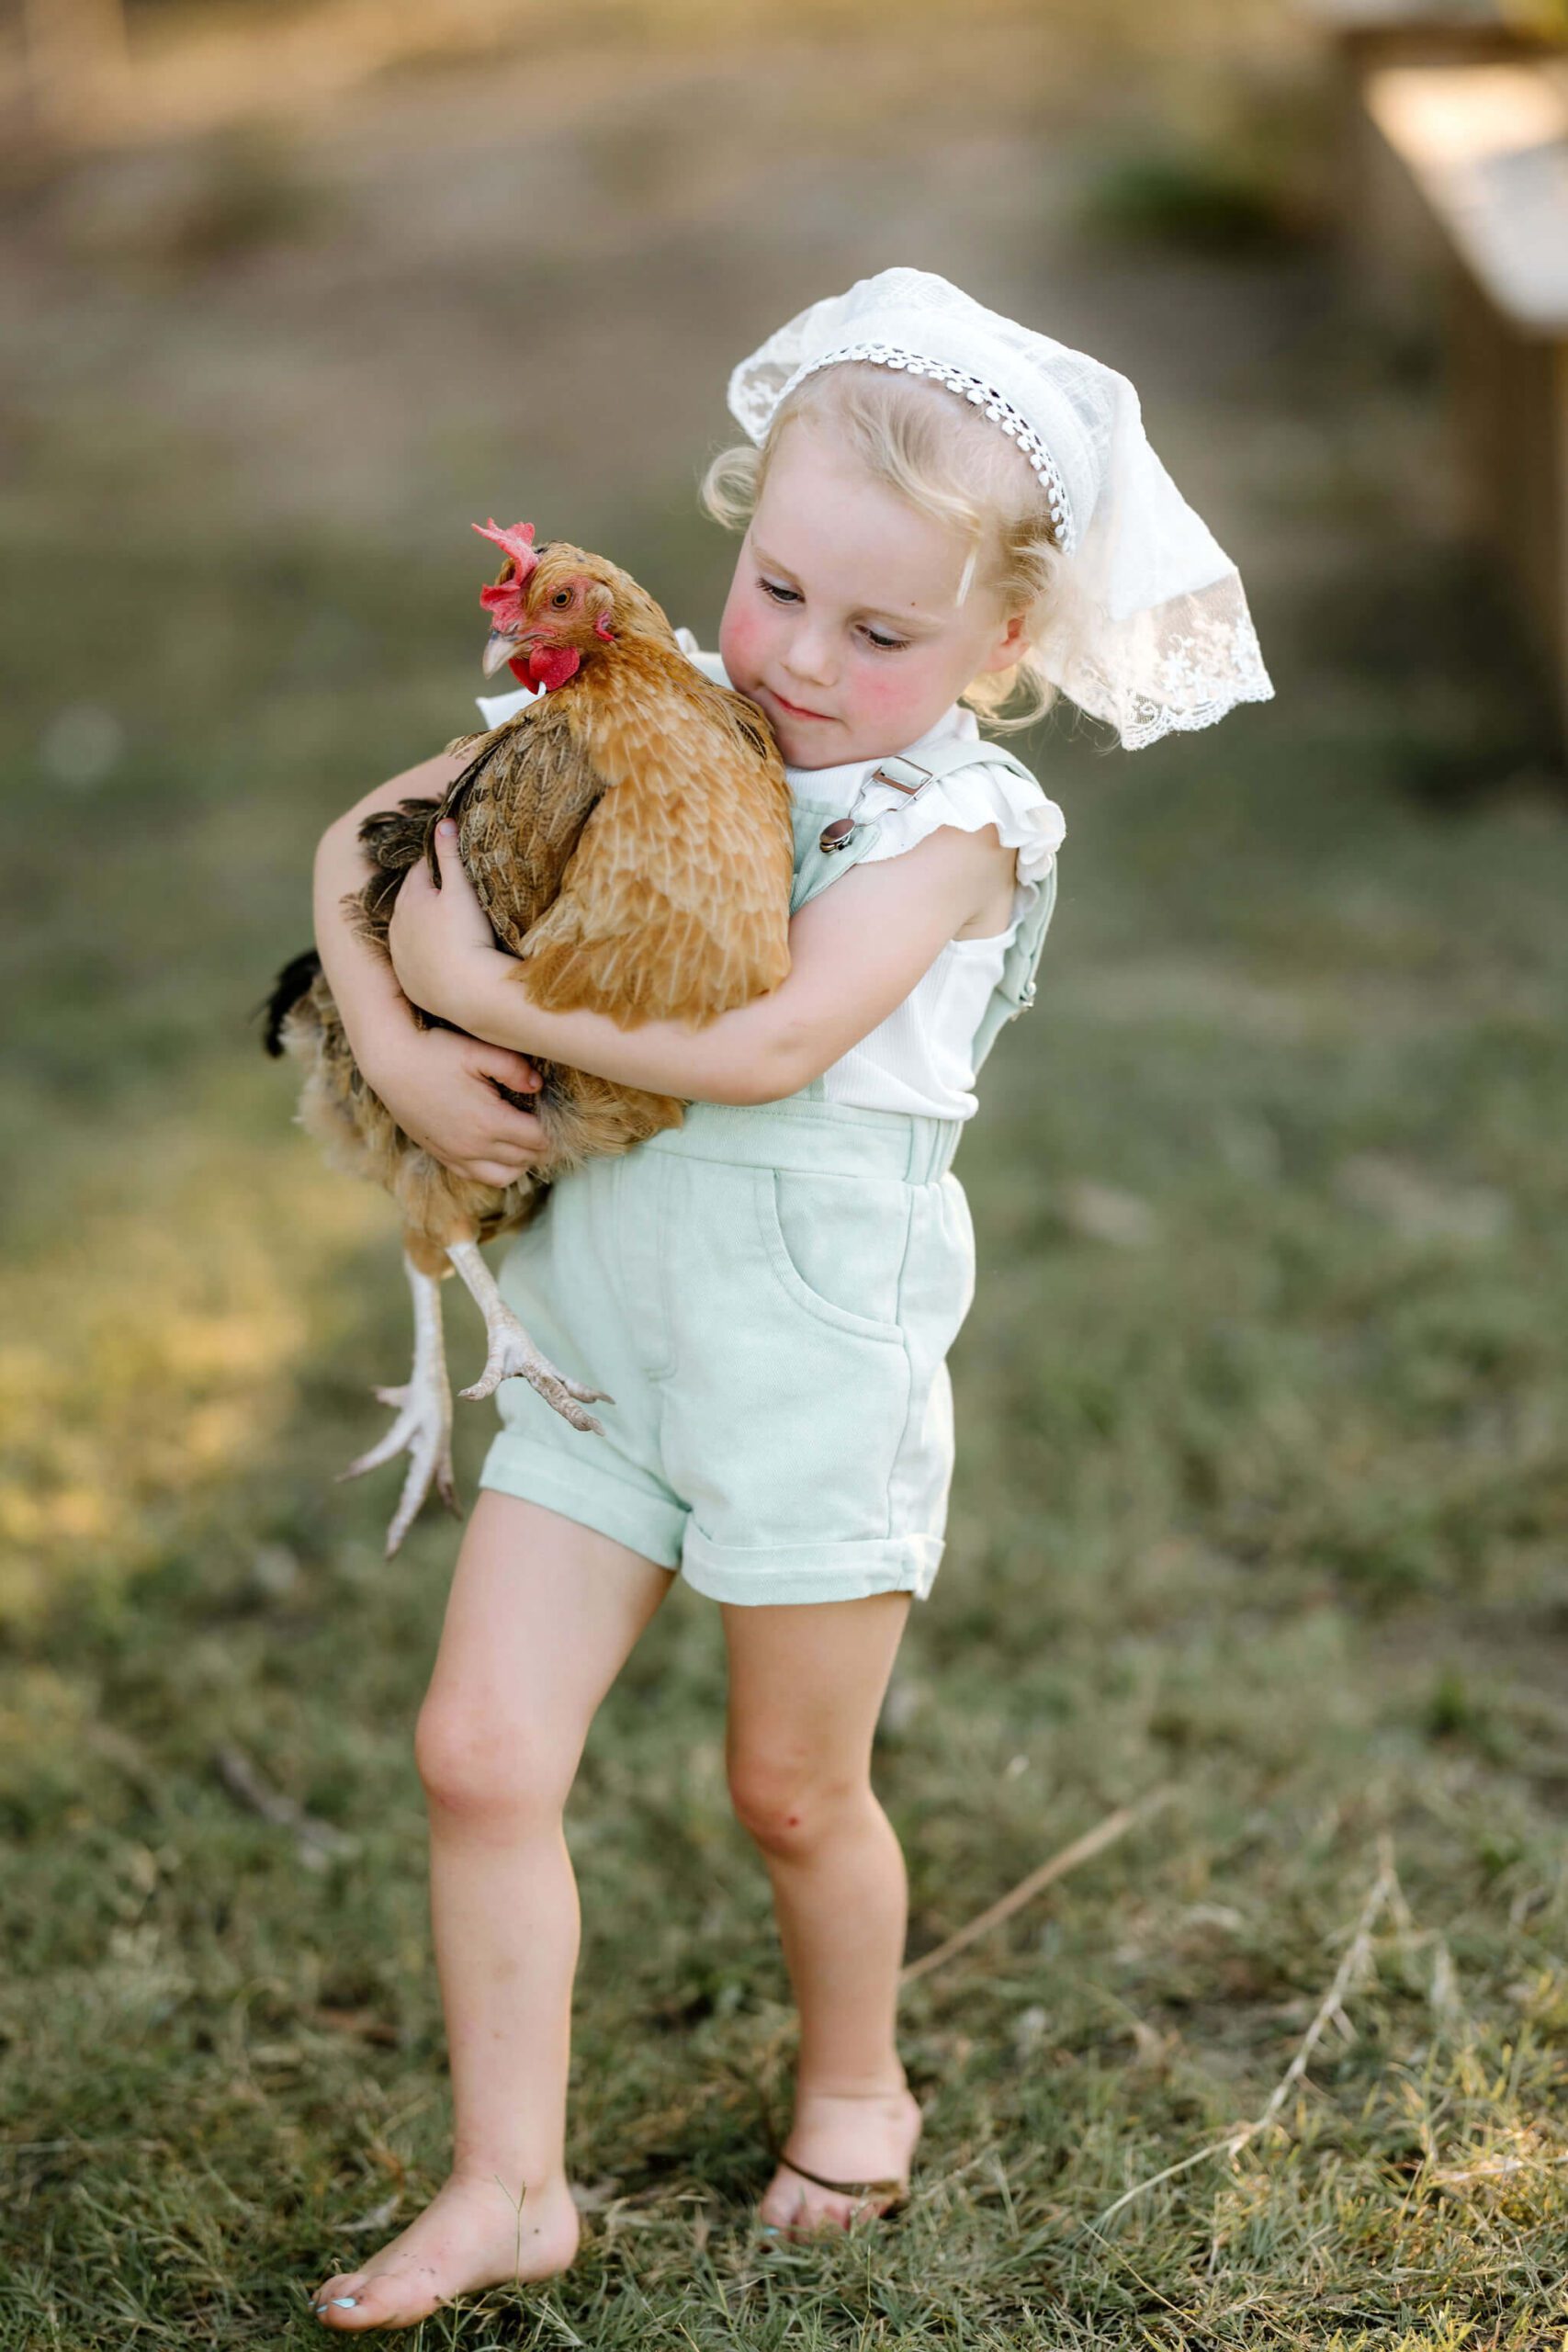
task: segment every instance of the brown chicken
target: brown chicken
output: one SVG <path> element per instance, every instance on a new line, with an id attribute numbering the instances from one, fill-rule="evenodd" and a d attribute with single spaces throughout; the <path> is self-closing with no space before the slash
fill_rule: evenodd
<path id="1" fill-rule="evenodd" d="M 364 820 L 359 836 L 374 870 L 352 906 L 357 929 L 382 951 L 400 879 L 422 854 L 436 874 L 433 827 L 443 814 L 457 820 L 459 852 L 501 944 L 518 956 L 531 998 L 548 1010 L 593 1009 L 628 1028 L 651 1019 L 705 1023 L 777 985 L 786 974 L 793 856 L 789 785 L 766 718 L 754 703 L 707 680 L 682 651 L 659 604 L 613 562 L 560 541 L 534 545 L 531 525 L 485 529 L 509 560 L 481 598 L 493 622 L 486 673 L 507 662 L 519 678 L 548 690 L 496 729 L 454 740 L 449 752 L 472 755 L 442 800 L 414 797 Z M 464 1397 L 488 1396 L 504 1377 L 523 1376 L 578 1429 L 602 1428 L 585 1407 L 606 1394 L 566 1377 L 539 1352 L 501 1296 L 479 1246 L 539 1213 L 552 1177 L 592 1156 L 616 1153 L 682 1119 L 682 1102 L 531 1057 L 545 1081 L 536 1095 L 509 1098 L 537 1114 L 547 1142 L 539 1163 L 503 1190 L 456 1175 L 406 1136 L 358 1071 L 318 956 L 298 956 L 280 975 L 268 1005 L 267 1050 L 292 1053 L 306 1069 L 299 1116 L 337 1163 L 382 1182 L 400 1206 L 415 1326 L 414 1364 L 407 1385 L 375 1392 L 399 1411 L 386 1436 L 341 1475 L 355 1476 L 407 1451 L 412 1457 L 386 1548 L 395 1551 L 433 1484 L 457 1511 L 450 1448 L 452 1402 L 445 1359 L 439 1281 L 456 1267 L 485 1317 L 489 1344 L 484 1371 Z"/>

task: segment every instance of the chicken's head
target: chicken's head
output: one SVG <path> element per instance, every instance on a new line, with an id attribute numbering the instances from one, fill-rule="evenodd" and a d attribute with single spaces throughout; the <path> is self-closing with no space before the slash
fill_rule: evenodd
<path id="1" fill-rule="evenodd" d="M 532 525 L 523 524 L 504 531 L 492 522 L 474 528 L 505 550 L 508 560 L 498 580 L 481 592 L 481 603 L 491 618 L 491 634 L 482 660 L 487 677 L 505 663 L 523 684 L 554 689 L 576 674 L 585 659 L 614 646 L 625 631 L 652 618 L 670 633 L 662 614 L 626 574 L 606 560 L 560 540 L 534 545 Z"/>

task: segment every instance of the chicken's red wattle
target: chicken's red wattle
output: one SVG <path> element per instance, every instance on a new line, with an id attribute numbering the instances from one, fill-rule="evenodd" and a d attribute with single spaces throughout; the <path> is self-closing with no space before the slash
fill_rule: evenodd
<path id="1" fill-rule="evenodd" d="M 577 673 L 582 657 L 575 649 L 536 645 L 529 649 L 526 657 L 513 657 L 508 664 L 520 682 L 547 690 L 558 687 Z"/>

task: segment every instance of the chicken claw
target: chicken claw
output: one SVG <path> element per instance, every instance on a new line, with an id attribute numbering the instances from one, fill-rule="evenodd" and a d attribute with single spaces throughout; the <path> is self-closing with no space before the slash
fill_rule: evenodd
<path id="1" fill-rule="evenodd" d="M 380 1440 L 337 1475 L 340 1481 L 361 1476 L 407 1450 L 411 1460 L 396 1511 L 388 1532 L 385 1556 L 393 1556 L 434 1484 L 446 1508 L 460 1517 L 451 1457 L 452 1398 L 445 1356 L 439 1283 L 435 1277 L 421 1272 L 405 1254 L 404 1265 L 413 1296 L 415 1332 L 414 1358 L 409 1382 L 403 1385 L 378 1387 L 374 1392 L 380 1402 L 399 1408 L 395 1421 Z"/>
<path id="2" fill-rule="evenodd" d="M 478 1400 L 489 1396 L 505 1377 L 525 1377 L 539 1395 L 575 1427 L 586 1432 L 604 1434 L 602 1422 L 581 1408 L 592 1401 L 615 1402 L 610 1395 L 564 1374 L 540 1352 L 503 1299 L 476 1243 L 450 1244 L 447 1253 L 485 1317 L 489 1344 L 486 1365 L 478 1381 L 459 1393 L 466 1399 Z"/>

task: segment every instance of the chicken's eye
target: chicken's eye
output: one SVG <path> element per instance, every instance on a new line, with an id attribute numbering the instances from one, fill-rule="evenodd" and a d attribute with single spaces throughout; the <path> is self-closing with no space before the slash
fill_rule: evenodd
<path id="1" fill-rule="evenodd" d="M 566 607 L 573 601 L 572 592 L 565 588 L 559 588 L 551 595 L 550 602 L 553 606 L 558 609 Z"/>

